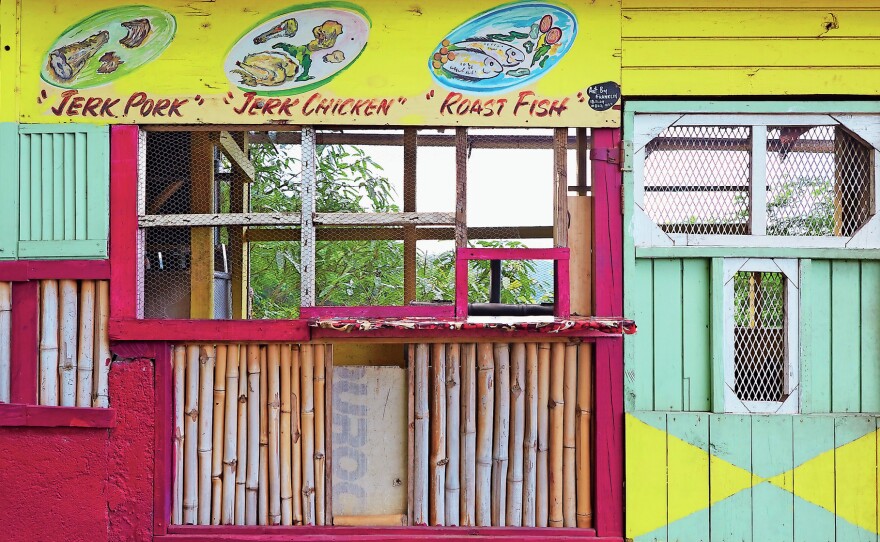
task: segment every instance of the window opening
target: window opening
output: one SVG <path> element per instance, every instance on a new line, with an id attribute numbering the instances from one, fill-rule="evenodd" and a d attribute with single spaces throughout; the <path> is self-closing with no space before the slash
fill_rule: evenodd
<path id="1" fill-rule="evenodd" d="M 745 401 L 781 401 L 784 397 L 784 372 L 786 347 L 784 299 L 785 279 L 781 272 L 737 272 L 734 278 L 735 317 L 734 340 L 735 391 L 738 398 Z"/>

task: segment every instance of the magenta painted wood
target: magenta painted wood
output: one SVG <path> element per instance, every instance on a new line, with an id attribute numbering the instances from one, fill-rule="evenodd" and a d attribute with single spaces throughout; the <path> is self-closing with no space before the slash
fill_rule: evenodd
<path id="1" fill-rule="evenodd" d="M 560 248 L 461 248 L 457 249 L 456 254 L 457 258 L 468 260 L 559 260 L 569 258 L 569 249 L 565 247 Z"/>
<path id="2" fill-rule="evenodd" d="M 455 266 L 455 316 L 459 319 L 466 319 L 468 314 L 468 260 L 463 258 L 459 258 L 457 251 Z"/>
<path id="3" fill-rule="evenodd" d="M 110 310 L 111 318 L 135 318 L 137 314 L 137 274 L 138 270 L 137 243 L 138 236 L 137 209 L 138 165 L 138 126 L 111 126 L 110 212 L 111 216 L 110 241 L 111 282 L 110 287 Z"/>
<path id="4" fill-rule="evenodd" d="M 623 424 L 624 420 L 623 393 L 623 347 L 621 337 L 614 340 L 595 342 L 595 442 L 594 467 L 595 479 L 594 524 L 598 534 L 602 536 L 622 536 L 624 525 L 623 468 L 624 446 Z"/>
<path id="5" fill-rule="evenodd" d="M 346 318 L 358 317 L 369 318 L 403 318 L 412 317 L 445 318 L 454 317 L 456 308 L 451 304 L 444 305 L 418 305 L 396 306 L 334 306 L 300 307 L 300 319 L 345 317 Z"/>
<path id="6" fill-rule="evenodd" d="M 250 341 L 259 342 L 297 342 L 308 341 L 310 336 L 307 320 L 201 320 L 121 319 L 111 318 L 109 325 L 109 336 L 112 341 L 201 341 L 234 342 Z"/>
<path id="7" fill-rule="evenodd" d="M 91 280 L 102 280 L 110 278 L 110 264 L 108 260 L 20 260 L 14 261 L 0 262 L 0 281 L 20 281 L 50 279 Z"/>
<path id="8" fill-rule="evenodd" d="M 144 346 L 144 350 L 153 350 L 155 354 L 155 396 L 154 412 L 156 421 L 154 435 L 155 442 L 153 524 L 155 535 L 165 535 L 171 521 L 174 467 L 176 460 L 172 444 L 174 423 L 173 419 L 174 401 L 183 399 L 173 397 L 173 375 L 170 345 L 166 343 L 152 343 Z"/>
<path id="9" fill-rule="evenodd" d="M 157 345 L 161 345 L 165 343 L 145 342 L 111 342 L 111 351 L 116 357 L 124 359 L 132 359 L 143 358 L 154 359 L 157 355 Z"/>
<path id="10" fill-rule="evenodd" d="M 18 404 L 4 404 L 0 403 L 0 427 L 27 426 L 27 413 L 26 405 Z"/>
<path id="11" fill-rule="evenodd" d="M 477 329 L 458 330 L 442 329 L 419 329 L 413 330 L 395 329 L 359 330 L 347 331 L 316 328 L 312 328 L 311 340 L 379 339 L 407 340 L 413 342 L 426 339 L 444 339 L 464 342 L 494 340 L 507 341 L 514 338 L 528 339 L 538 341 L 565 337 L 578 338 L 588 342 L 595 340 L 611 339 L 619 336 L 592 329 L 570 330 L 551 333 L 532 330 Z"/>
<path id="12" fill-rule="evenodd" d="M 567 257 L 554 261 L 554 317 L 564 319 L 569 318 L 570 314 L 570 261 Z"/>
<path id="13" fill-rule="evenodd" d="M 18 260 L 14 261 L 6 261 L 0 262 L 0 281 L 11 282 L 28 280 L 28 261 L 22 260 Z"/>
<path id="14" fill-rule="evenodd" d="M 116 412 L 112 409 L 104 408 L 70 407 L 46 406 L 18 404 L 0 404 L 0 426 L 59 427 L 108 428 L 115 427 Z"/>
<path id="15" fill-rule="evenodd" d="M 594 314 L 601 316 L 622 316 L 623 310 L 622 247 L 622 218 L 621 195 L 622 177 L 619 164 L 597 159 L 592 159 L 592 181 L 594 229 L 593 233 L 594 245 Z M 592 132 L 593 149 L 605 149 L 614 150 L 610 155 L 615 157 L 619 155 L 616 150 L 620 140 L 620 129 L 597 129 Z M 609 153 L 603 153 L 607 160 Z"/>
<path id="16" fill-rule="evenodd" d="M 11 320 L 13 332 L 11 339 L 11 382 L 10 399 L 12 403 L 29 404 L 38 404 L 39 344 L 39 282 L 31 281 L 29 282 L 16 282 L 12 284 L 12 303 Z"/>

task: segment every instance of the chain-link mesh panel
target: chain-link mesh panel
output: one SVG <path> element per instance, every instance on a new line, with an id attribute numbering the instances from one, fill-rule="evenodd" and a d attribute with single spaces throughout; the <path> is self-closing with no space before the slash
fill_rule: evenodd
<path id="1" fill-rule="evenodd" d="M 749 234 L 749 199 L 751 128 L 742 126 L 673 126 L 666 129 L 648 143 L 645 149 L 646 156 L 644 174 L 644 204 L 647 215 L 665 231 L 676 233 L 705 234 Z"/>
<path id="2" fill-rule="evenodd" d="M 784 397 L 785 343 L 785 314 L 784 310 L 785 288 L 785 276 L 780 272 L 737 272 L 734 278 L 734 316 L 735 320 L 734 337 L 735 393 L 739 399 L 747 401 L 781 401 Z"/>
<path id="3" fill-rule="evenodd" d="M 770 235 L 849 236 L 864 224 L 872 214 L 871 197 L 872 176 L 871 165 L 871 149 L 840 126 L 785 126 L 769 128 L 767 146 L 767 231 Z"/>

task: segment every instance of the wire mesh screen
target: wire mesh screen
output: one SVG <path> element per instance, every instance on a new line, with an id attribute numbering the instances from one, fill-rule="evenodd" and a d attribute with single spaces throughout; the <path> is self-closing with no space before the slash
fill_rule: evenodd
<path id="1" fill-rule="evenodd" d="M 785 316 L 784 312 L 785 278 L 781 272 L 738 272 L 734 277 L 734 316 L 735 320 L 734 341 L 735 393 L 739 399 L 747 401 L 781 401 L 784 397 L 785 344 Z"/>
<path id="2" fill-rule="evenodd" d="M 767 155 L 767 229 L 768 235 L 849 236 L 866 223 L 872 212 L 872 170 L 871 149 L 840 126 L 786 126 L 768 128 Z"/>
<path id="3" fill-rule="evenodd" d="M 673 126 L 666 129 L 647 144 L 644 174 L 644 209 L 648 216 L 665 231 L 675 233 L 708 234 L 749 234 L 749 205 L 751 128 L 743 126 Z"/>

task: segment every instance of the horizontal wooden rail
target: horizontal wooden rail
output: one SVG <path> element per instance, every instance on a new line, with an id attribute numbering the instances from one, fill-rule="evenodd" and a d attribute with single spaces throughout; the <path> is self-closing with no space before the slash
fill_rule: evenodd
<path id="1" fill-rule="evenodd" d="M 30 280 L 53 279 L 90 280 L 108 279 L 110 275 L 110 260 L 17 260 L 0 262 L 0 281 L 22 282 Z"/>
<path id="2" fill-rule="evenodd" d="M 569 257 L 569 248 L 561 248 L 461 248 L 457 250 L 457 258 L 465 260 L 567 260 Z"/>
<path id="3" fill-rule="evenodd" d="M 218 214 L 173 214 L 147 215 L 139 217 L 138 223 L 140 228 L 151 227 L 191 227 L 202 226 L 206 227 L 225 226 L 299 226 L 301 221 L 301 213 L 222 213 Z"/>
<path id="4" fill-rule="evenodd" d="M 0 404 L 0 427 L 72 427 L 95 428 L 111 428 L 116 426 L 116 415 L 115 410 L 107 408 L 71 407 L 30 405 L 24 404 Z"/>
<path id="5" fill-rule="evenodd" d="M 356 226 L 362 225 L 367 226 L 373 225 L 380 226 L 402 226 L 419 225 L 434 226 L 455 224 L 455 213 L 435 212 L 422 213 L 416 212 L 400 212 L 396 213 L 316 213 L 313 222 L 317 225 L 333 225 Z"/>
<path id="6" fill-rule="evenodd" d="M 234 342 L 256 341 L 265 342 L 308 342 L 310 334 L 307 321 L 303 320 L 225 320 L 145 319 L 141 320 L 131 319 L 111 319 L 109 325 L 109 336 L 112 341 L 201 341 Z"/>
<path id="7" fill-rule="evenodd" d="M 328 228 L 316 228 L 316 241 L 339 240 L 404 240 L 406 230 L 401 227 L 338 227 Z M 513 227 L 468 227 L 468 239 L 479 239 L 491 240 L 496 239 L 552 239 L 552 226 L 517 226 Z M 249 229 L 246 233 L 246 240 L 250 242 L 297 241 L 301 238 L 298 226 L 281 229 Z M 415 239 L 420 240 L 453 240 L 455 233 L 454 226 L 442 226 L 440 227 L 420 227 L 415 229 Z"/>
<path id="8" fill-rule="evenodd" d="M 553 135 L 518 135 L 486 133 L 482 134 L 468 134 L 468 148 L 479 149 L 551 149 L 553 144 Z M 334 144 L 345 144 L 361 146 L 404 146 L 404 136 L 402 132 L 396 133 L 381 132 L 375 133 L 351 132 L 328 133 L 322 132 L 317 133 L 317 145 Z M 251 132 L 250 141 L 254 143 L 300 144 L 301 139 L 298 131 L 278 132 L 272 137 L 265 131 Z M 418 134 L 418 147 L 455 147 L 454 134 Z M 568 136 L 567 147 L 571 149 L 577 149 L 576 136 Z M 585 143 L 589 146 L 590 140 L 588 136 Z"/>

